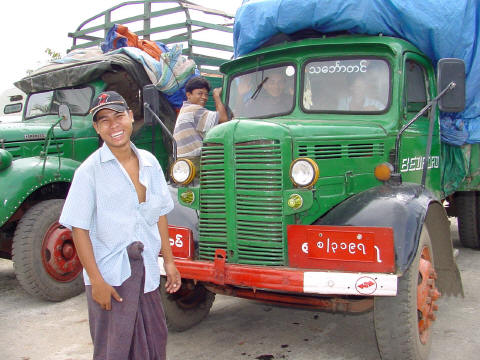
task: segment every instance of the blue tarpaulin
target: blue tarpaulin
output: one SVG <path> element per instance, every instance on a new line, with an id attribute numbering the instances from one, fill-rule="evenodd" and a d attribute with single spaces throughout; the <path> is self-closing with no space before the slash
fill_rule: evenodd
<path id="1" fill-rule="evenodd" d="M 442 141 L 455 145 L 461 145 L 465 143 L 480 143 L 480 44 L 479 40 L 480 30 L 480 0 L 316 0 L 244 0 L 242 6 L 237 10 L 234 27 L 234 45 L 235 57 L 244 55 L 256 49 L 276 34 L 281 33 L 291 34 L 304 29 L 312 29 L 325 33 L 340 31 L 365 34 L 382 34 L 401 38 L 409 41 L 426 54 L 435 65 L 440 58 L 459 58 L 465 60 L 466 72 L 466 106 L 463 112 L 455 114 L 442 114 L 441 123 Z"/>

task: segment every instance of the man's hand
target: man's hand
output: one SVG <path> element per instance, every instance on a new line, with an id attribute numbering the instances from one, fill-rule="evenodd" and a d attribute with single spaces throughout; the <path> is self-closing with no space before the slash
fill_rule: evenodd
<path id="1" fill-rule="evenodd" d="M 113 297 L 117 302 L 122 302 L 123 300 L 112 286 L 105 282 L 106 281 L 101 280 L 101 281 L 94 283 L 92 281 L 92 299 L 100 305 L 102 309 L 107 310 L 111 310 L 111 298 Z"/>
<path id="2" fill-rule="evenodd" d="M 218 123 L 222 123 L 228 121 L 228 117 L 226 109 L 221 99 L 222 89 L 220 86 L 219 88 L 217 88 L 213 89 L 213 98 L 215 103 L 216 111 L 217 111 L 219 116 L 218 119 Z"/>
<path id="3" fill-rule="evenodd" d="M 173 261 L 169 262 L 164 262 L 164 268 L 166 272 L 167 278 L 166 284 L 165 286 L 167 293 L 173 293 L 179 290 L 181 286 L 181 277 Z"/>
<path id="4" fill-rule="evenodd" d="M 213 89 L 213 96 L 216 97 L 220 97 L 222 92 L 222 88 L 220 87 L 218 88 Z"/>

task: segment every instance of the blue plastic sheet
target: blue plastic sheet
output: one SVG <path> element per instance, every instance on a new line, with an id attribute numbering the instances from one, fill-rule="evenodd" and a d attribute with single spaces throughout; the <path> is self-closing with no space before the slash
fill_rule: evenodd
<path id="1" fill-rule="evenodd" d="M 480 44 L 479 40 L 480 30 L 480 0 L 318 0 L 244 0 L 242 6 L 237 10 L 234 27 L 234 57 L 246 54 L 256 49 L 276 34 L 281 33 L 291 34 L 304 29 L 312 29 L 322 32 L 348 31 L 352 33 L 377 34 L 399 37 L 409 41 L 430 57 L 435 66 L 440 58 L 459 58 L 465 60 L 466 70 L 466 108 L 462 113 L 452 114 L 442 114 L 441 123 L 442 141 L 455 145 L 480 142 Z"/>

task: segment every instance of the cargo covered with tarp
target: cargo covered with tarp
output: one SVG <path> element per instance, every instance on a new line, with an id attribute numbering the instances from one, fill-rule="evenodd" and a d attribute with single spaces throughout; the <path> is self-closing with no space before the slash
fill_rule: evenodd
<path id="1" fill-rule="evenodd" d="M 61 87 L 68 87 L 80 85 L 101 78 L 104 73 L 125 70 L 137 84 L 140 88 L 147 84 L 153 84 L 163 93 L 174 108 L 180 108 L 185 97 L 184 87 L 187 80 L 199 74 L 193 61 L 182 55 L 182 45 L 174 45 L 170 50 L 164 46 L 164 51 L 160 53 L 157 59 L 140 48 L 119 44 L 118 48 L 111 49 L 103 54 L 99 48 L 83 49 L 74 50 L 61 59 L 55 60 L 14 84 L 27 93 L 49 90 Z"/>
<path id="2" fill-rule="evenodd" d="M 270 42 L 271 38 L 279 34 L 294 34 L 300 31 L 313 30 L 322 33 L 345 32 L 355 34 L 387 35 L 402 38 L 412 43 L 431 59 L 434 67 L 440 58 L 459 58 L 464 60 L 466 67 L 466 106 L 464 111 L 459 113 L 441 113 L 441 135 L 444 153 L 444 173 L 445 193 L 449 194 L 456 189 L 472 190 L 479 186 L 470 180 L 479 172 L 480 163 L 474 161 L 480 140 L 480 73 L 476 70 L 480 69 L 480 44 L 478 40 L 480 33 L 480 2 L 476 0 L 426 0 L 422 1 L 412 0 L 304 0 L 300 2 L 295 0 L 244 0 L 241 7 L 237 10 L 234 28 L 234 44 L 235 58 L 247 54 Z M 464 144 L 475 144 L 468 147 Z"/>
<path id="3" fill-rule="evenodd" d="M 88 49 L 79 51 L 75 60 L 59 62 L 52 62 L 38 69 L 26 77 L 16 82 L 15 85 L 26 93 L 45 91 L 60 88 L 82 85 L 100 78 L 106 72 L 111 72 L 124 70 L 141 86 L 151 83 L 141 64 L 134 61 L 127 55 L 123 54 L 104 54 L 98 49 Z M 73 59 L 73 54 L 69 57 Z"/>

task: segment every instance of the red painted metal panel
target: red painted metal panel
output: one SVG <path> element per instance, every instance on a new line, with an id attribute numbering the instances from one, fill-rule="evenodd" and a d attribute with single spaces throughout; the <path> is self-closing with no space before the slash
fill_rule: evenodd
<path id="1" fill-rule="evenodd" d="M 188 228 L 170 225 L 168 226 L 170 243 L 172 250 L 173 256 L 177 258 L 192 259 L 194 252 L 194 245 L 192 231 Z"/>
<path id="2" fill-rule="evenodd" d="M 345 271 L 373 272 L 394 273 L 395 267 L 393 228 L 375 227 L 338 226 L 308 225 L 287 225 L 288 249 L 290 267 L 309 269 Z"/>
<path id="3" fill-rule="evenodd" d="M 221 285 L 230 285 L 260 289 L 265 289 L 292 292 L 303 293 L 304 271 L 296 269 L 281 267 L 272 267 L 248 265 L 229 264 L 224 262 L 221 257 L 217 257 L 215 262 L 203 261 L 196 261 L 181 259 L 175 259 L 175 263 L 178 269 L 181 274 L 182 278 L 195 279 L 199 281 L 208 282 Z M 223 272 L 223 276 L 218 275 Z"/>

